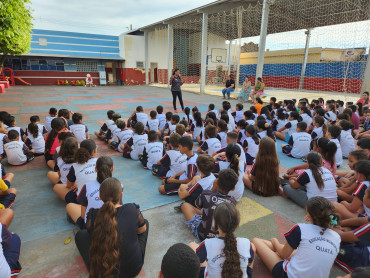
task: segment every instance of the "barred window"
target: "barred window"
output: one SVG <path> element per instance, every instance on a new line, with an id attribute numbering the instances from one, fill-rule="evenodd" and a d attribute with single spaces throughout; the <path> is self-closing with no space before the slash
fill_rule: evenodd
<path id="1" fill-rule="evenodd" d="M 141 61 L 137 61 L 136 64 L 136 68 L 144 68 L 144 62 Z"/>
<path id="2" fill-rule="evenodd" d="M 91 61 L 76 61 L 76 68 L 77 72 L 97 72 L 97 62 Z"/>

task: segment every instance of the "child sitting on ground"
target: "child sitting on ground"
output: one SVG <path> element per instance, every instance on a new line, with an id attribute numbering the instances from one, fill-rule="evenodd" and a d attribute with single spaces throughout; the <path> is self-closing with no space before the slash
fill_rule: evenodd
<path id="1" fill-rule="evenodd" d="M 363 200 L 365 193 L 366 189 L 370 186 L 370 161 L 367 160 L 357 162 L 354 166 L 355 174 L 356 178 L 359 183 L 358 187 L 353 193 L 354 198 L 353 198 L 352 202 L 343 201 L 340 203 L 333 203 L 335 207 L 336 211 L 341 217 L 342 219 L 346 219 L 356 217 L 364 212 L 363 205 Z"/>
<path id="2" fill-rule="evenodd" d="M 113 137 L 113 139 L 109 140 L 108 143 L 113 149 L 122 153 L 123 151 L 123 146 L 133 135 L 133 130 L 129 129 L 126 128 L 126 124 L 124 120 L 125 119 L 120 118 L 116 120 L 116 124 L 117 128 L 114 132 Z"/>
<path id="3" fill-rule="evenodd" d="M 186 164 L 187 156 L 179 151 L 179 141 L 182 137 L 176 133 L 172 133 L 169 139 L 169 149 L 166 153 L 157 163 L 152 166 L 152 174 L 162 179 L 166 177 L 171 177 L 176 174 L 183 172 L 186 168 Z"/>
<path id="4" fill-rule="evenodd" d="M 151 129 L 148 133 L 148 142 L 144 148 L 142 153 L 138 155 L 140 161 L 145 169 L 153 170 L 152 169 L 153 164 L 157 163 L 162 157 L 164 153 L 164 147 L 162 143 L 158 141 L 158 135 L 156 131 Z"/>
<path id="5" fill-rule="evenodd" d="M 86 125 L 82 124 L 82 120 L 83 116 L 81 113 L 75 113 L 72 115 L 73 125 L 70 126 L 70 130 L 71 132 L 76 138 L 79 144 L 80 143 L 87 139 L 89 139 L 88 129 Z"/>
<path id="6" fill-rule="evenodd" d="M 223 120 L 222 119 L 218 121 L 217 126 L 217 130 L 218 132 L 216 138 L 220 141 L 221 145 L 221 148 L 225 148 L 227 145 L 226 139 L 227 135 L 227 123 Z"/>
<path id="7" fill-rule="evenodd" d="M 78 143 L 75 137 L 66 138 L 61 144 L 61 147 L 55 164 L 54 171 L 49 171 L 47 175 L 50 181 L 54 184 L 67 184 L 67 176 L 71 167 L 75 160 L 76 153 L 78 149 Z"/>
<path id="8" fill-rule="evenodd" d="M 181 184 L 186 184 L 190 182 L 194 177 L 197 173 L 197 166 L 196 162 L 198 155 L 192 151 L 193 146 L 193 142 L 190 137 L 181 137 L 179 140 L 179 150 L 181 154 L 185 154 L 187 158 L 186 167 L 184 171 L 173 175 L 162 180 L 162 185 L 158 189 L 161 194 L 165 195 L 169 195 L 178 194 L 178 190 Z"/>
<path id="9" fill-rule="evenodd" d="M 8 136 L 9 142 L 4 145 L 4 149 L 6 153 L 8 163 L 15 166 L 22 165 L 33 160 L 34 158 L 34 150 L 28 148 L 23 142 L 19 142 L 19 137 L 20 135 L 17 130 L 11 130 L 8 132 Z"/>
<path id="10" fill-rule="evenodd" d="M 102 126 L 99 131 L 95 131 L 95 133 L 94 133 L 98 138 L 102 140 L 104 139 L 110 125 L 114 124 L 114 120 L 113 122 L 112 117 L 115 112 L 112 110 L 108 110 L 107 113 L 107 119 Z"/>
<path id="11" fill-rule="evenodd" d="M 295 111 L 292 111 L 289 115 L 289 119 L 288 123 L 285 124 L 285 126 L 279 129 L 275 132 L 274 133 L 275 136 L 281 140 L 282 140 L 288 143 L 291 135 L 296 132 L 296 127 L 298 123 L 299 117 L 299 113 Z"/>
<path id="12" fill-rule="evenodd" d="M 145 133 L 144 126 L 141 122 L 137 122 L 134 128 L 135 129 L 135 133 L 121 148 L 123 151 L 123 157 L 128 158 L 134 160 L 139 160 L 139 156 L 138 155 L 143 152 L 144 148 L 148 142 L 148 135 Z"/>
<path id="13" fill-rule="evenodd" d="M 339 127 L 341 128 L 340 139 L 340 143 L 342 151 L 343 157 L 344 158 L 348 158 L 349 153 L 354 150 L 355 150 L 355 146 L 354 139 L 352 136 L 352 129 L 354 126 L 353 124 L 346 120 L 341 120 L 339 123 Z"/>
<path id="14" fill-rule="evenodd" d="M 0 179 L 0 209 L 9 208 L 11 207 L 15 200 L 16 199 L 17 191 L 15 188 L 10 188 L 9 189 L 10 185 L 9 179 L 7 183 L 2 179 Z"/>
<path id="15" fill-rule="evenodd" d="M 39 131 L 39 127 L 35 123 L 31 123 L 28 125 L 27 134 L 28 134 L 26 138 L 25 143 L 28 147 L 29 149 L 33 149 L 35 151 L 34 154 L 36 156 L 44 155 L 45 149 L 45 140 L 43 136 Z"/>
<path id="16" fill-rule="evenodd" d="M 36 124 L 38 128 L 38 133 L 39 131 L 40 135 L 44 137 L 44 139 L 45 139 L 47 135 L 47 131 L 44 125 L 40 124 L 40 119 L 38 115 L 34 115 L 30 117 L 30 123 Z M 26 129 L 26 136 L 28 136 L 28 129 Z"/>
<path id="17" fill-rule="evenodd" d="M 282 147 L 282 151 L 290 157 L 297 158 L 302 158 L 306 157 L 310 150 L 311 140 L 312 140 L 310 135 L 309 134 L 305 132 L 307 128 L 307 124 L 306 123 L 302 121 L 297 124 L 296 133 L 293 133 L 289 140 L 288 145 L 283 144 L 281 147 Z"/>
<path id="18" fill-rule="evenodd" d="M 341 147 L 340 143 L 338 139 L 340 137 L 341 129 L 337 126 L 329 126 L 326 136 L 330 141 L 335 143 L 337 147 L 337 150 L 335 155 L 335 159 L 337 167 L 338 168 L 342 165 L 343 161 L 343 156 Z"/>
<path id="19" fill-rule="evenodd" d="M 116 124 L 116 121 L 121 118 L 121 114 L 117 113 L 115 113 L 112 115 L 112 119 L 113 123 L 112 124 L 108 126 L 108 130 L 105 135 L 104 140 L 107 144 L 113 137 L 114 132 L 115 133 L 118 128 Z"/>
<path id="20" fill-rule="evenodd" d="M 199 143 L 201 140 L 202 131 L 204 134 L 204 125 L 201 113 L 199 112 L 195 112 L 194 115 L 194 119 L 190 127 L 190 133 L 192 134 L 192 138 L 194 142 L 196 142 L 195 141 Z"/>
<path id="21" fill-rule="evenodd" d="M 50 115 L 46 116 L 45 121 L 45 126 L 48 134 L 49 132 L 50 134 L 51 128 L 51 124 L 52 120 L 56 118 L 57 117 L 57 113 L 58 113 L 57 109 L 53 107 L 52 106 L 49 110 L 49 114 Z"/>
<path id="22" fill-rule="evenodd" d="M 308 199 L 314 196 L 320 196 L 325 198 L 332 202 L 336 202 L 337 200 L 336 184 L 335 179 L 331 172 L 329 170 L 322 166 L 322 158 L 320 154 L 315 152 L 312 152 L 307 155 L 308 168 L 301 173 L 298 178 L 291 178 L 288 184 L 284 186 L 284 193 L 296 203 L 300 206 L 304 208 L 306 206 Z"/>
<path id="23" fill-rule="evenodd" d="M 7 128 L 8 132 L 12 130 L 13 130 L 17 131 L 19 135 L 18 137 L 18 141 L 22 143 L 26 139 L 26 135 L 22 128 L 16 126 L 16 121 L 14 116 L 9 115 L 6 119 L 5 124 L 9 127 Z"/>
<path id="24" fill-rule="evenodd" d="M 60 199 L 65 200 L 66 203 L 77 203 L 77 197 L 80 193 L 83 186 L 87 183 L 96 179 L 96 172 L 95 167 L 97 158 L 95 158 L 97 151 L 97 147 L 95 143 L 92 139 L 87 139 L 81 142 L 80 147 L 77 151 L 75 157 L 75 161 L 72 165 L 67 175 L 67 184 L 56 184 L 53 189 L 56 194 Z"/>
<path id="25" fill-rule="evenodd" d="M 1 240 L 0 247 L 0 276 L 3 277 L 13 277 L 11 278 L 17 277 L 20 272 L 22 268 L 19 262 L 21 243 L 20 237 L 17 234 L 10 232 L 4 224 L 0 223 L 0 236 Z"/>
<path id="26" fill-rule="evenodd" d="M 240 215 L 238 210 L 233 203 L 223 202 L 218 204 L 213 214 L 215 226 L 217 227 L 219 237 L 206 239 L 198 246 L 196 243 L 191 243 L 190 246 L 195 249 L 201 264 L 201 277 L 205 276 L 210 277 L 252 277 L 253 271 L 252 272 L 255 249 L 254 245 L 246 238 L 235 238 L 234 233 L 238 227 L 240 222 Z"/>
<path id="27" fill-rule="evenodd" d="M 162 131 L 166 123 L 166 116 L 167 115 L 163 114 L 163 106 L 157 106 L 156 109 L 157 115 L 156 117 L 159 121 L 159 125 L 160 131 Z"/>
<path id="28" fill-rule="evenodd" d="M 243 114 L 243 104 L 239 103 L 235 106 L 236 111 L 235 111 L 231 113 L 234 118 L 236 123 L 237 123 L 241 120 L 242 120 L 244 115 Z"/>
<path id="29" fill-rule="evenodd" d="M 147 123 L 147 124 L 148 131 L 155 131 L 158 135 L 159 133 L 160 123 L 158 119 L 157 118 L 157 112 L 153 110 L 150 113 L 150 118 Z"/>
<path id="30" fill-rule="evenodd" d="M 220 149 L 221 149 L 221 144 L 220 140 L 216 138 L 217 134 L 217 130 L 215 126 L 211 125 L 205 127 L 205 138 L 206 139 L 198 149 L 197 152 L 201 154 L 206 152 L 210 155 L 212 155 Z"/>
<path id="31" fill-rule="evenodd" d="M 245 137 L 244 141 L 240 141 L 241 144 L 245 151 L 246 155 L 246 161 L 247 165 L 252 165 L 257 154 L 259 150 L 259 145 L 260 141 L 257 135 L 255 127 L 251 125 L 247 125 L 249 126 L 246 126 L 245 131 L 244 130 Z"/>
<path id="32" fill-rule="evenodd" d="M 220 161 L 215 163 L 215 168 L 212 173 L 217 173 L 222 170 L 230 168 L 236 173 L 238 177 L 238 181 L 233 189 L 229 193 L 230 196 L 234 197 L 237 202 L 239 202 L 243 196 L 244 188 L 243 177 L 246 170 L 246 166 L 247 166 L 245 162 L 239 158 L 241 151 L 239 147 L 235 144 L 229 144 L 225 149 L 225 153 L 220 153 L 214 156 L 215 161 L 219 156 L 226 155 L 226 161 Z"/>
<path id="33" fill-rule="evenodd" d="M 3 123 L 1 121 L 0 123 L 0 130 L 4 130 L 2 131 L 0 131 L 0 160 L 6 157 L 6 153 L 4 149 L 4 145 L 9 142 L 7 135 L 7 130 L 3 127 Z"/>
<path id="34" fill-rule="evenodd" d="M 259 143 L 260 147 L 250 172 L 245 174 L 243 180 L 244 184 L 254 193 L 265 197 L 274 196 L 278 194 L 280 181 L 279 176 L 279 160 L 277 156 L 276 150 L 275 143 L 271 138 L 265 136 Z M 264 171 L 263 169 L 269 169 L 268 171 Z"/>
<path id="35" fill-rule="evenodd" d="M 190 182 L 186 184 L 182 184 L 179 189 L 178 194 L 181 199 L 195 207 L 196 207 L 195 201 L 204 190 L 211 190 L 213 187 L 215 179 L 216 179 L 212 172 L 214 168 L 215 161 L 212 157 L 206 154 L 200 154 L 197 159 L 196 162 L 200 176 L 195 176 Z M 175 207 L 175 210 L 179 212 L 181 211 L 181 204 L 179 207 Z"/>
<path id="36" fill-rule="evenodd" d="M 306 208 L 307 213 L 305 219 L 309 224 L 298 223 L 288 232 L 284 235 L 287 241 L 284 245 L 280 243 L 278 239 L 274 238 L 267 240 L 255 238 L 251 241 L 255 246 L 258 255 L 274 277 L 299 277 L 303 278 L 320 277 L 329 277 L 332 266 L 339 251 L 340 241 L 340 236 L 330 228 L 334 227 L 337 223 L 337 217 L 333 206 L 330 201 L 322 197 L 316 196 L 308 200 Z"/>
<path id="37" fill-rule="evenodd" d="M 357 146 L 359 150 L 363 150 L 370 158 L 370 138 L 362 138 L 357 141 Z"/>
<path id="38" fill-rule="evenodd" d="M 171 124 L 171 120 L 173 113 L 171 112 L 167 112 L 165 115 L 165 120 L 166 118 L 164 126 L 161 129 L 161 130 L 162 135 L 160 136 L 165 137 L 163 136 L 168 135 L 169 131 L 169 127 Z"/>
<path id="39" fill-rule="evenodd" d="M 129 127 L 133 127 L 137 124 L 135 123 L 141 122 L 145 128 L 147 125 L 148 120 L 148 116 L 145 112 L 144 114 L 144 110 L 142 106 L 137 106 L 136 110 L 134 111 L 130 117 L 129 117 L 127 126 Z"/>
<path id="40" fill-rule="evenodd" d="M 170 135 L 174 133 L 175 133 L 176 129 L 176 125 L 179 123 L 180 119 L 179 115 L 175 114 L 172 114 L 170 120 L 170 122 L 168 122 L 165 124 L 164 131 L 168 130 L 167 131 L 167 133 L 163 133 L 163 135 L 169 136 Z"/>

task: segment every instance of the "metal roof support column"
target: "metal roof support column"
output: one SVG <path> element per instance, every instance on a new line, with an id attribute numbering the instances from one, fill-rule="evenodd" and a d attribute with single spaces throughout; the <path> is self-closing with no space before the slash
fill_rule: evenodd
<path id="1" fill-rule="evenodd" d="M 148 31 L 146 31 L 144 32 L 145 48 L 145 59 L 144 64 L 145 62 L 144 68 L 145 66 L 145 84 L 148 85 L 149 85 L 149 63 L 148 46 Z"/>
<path id="2" fill-rule="evenodd" d="M 309 48 L 311 33 L 311 29 L 309 29 L 305 32 L 306 36 L 306 43 L 305 45 L 304 58 L 301 73 L 300 81 L 299 85 L 299 89 L 303 89 L 304 79 L 306 68 L 308 58 Z"/>
<path id="3" fill-rule="evenodd" d="M 208 15 L 207 13 L 203 13 L 202 28 L 202 35 L 201 54 L 201 63 L 200 82 L 200 94 L 204 94 L 205 92 L 206 81 L 207 63 L 207 45 L 208 25 Z"/>
<path id="4" fill-rule="evenodd" d="M 240 62 L 241 46 L 241 40 L 240 37 L 237 41 L 236 39 L 237 53 L 237 71 L 235 81 L 235 91 L 237 92 L 239 90 L 240 82 Z"/>
<path id="5" fill-rule="evenodd" d="M 264 61 L 265 50 L 266 42 L 267 31 L 269 14 L 270 12 L 270 6 L 273 1 L 274 0 L 264 0 L 263 4 L 262 13 L 261 25 L 259 43 L 258 48 L 259 46 L 258 52 L 258 56 L 256 74 L 256 78 L 261 77 L 262 77 Z"/>
<path id="6" fill-rule="evenodd" d="M 170 87 L 170 79 L 172 75 L 173 65 L 173 26 L 172 24 L 168 24 L 168 82 L 168 87 Z"/>
<path id="7" fill-rule="evenodd" d="M 363 80 L 361 92 L 366 92 L 364 91 L 370 92 L 370 45 L 369 48 L 367 57 L 367 61 L 365 70 Z"/>

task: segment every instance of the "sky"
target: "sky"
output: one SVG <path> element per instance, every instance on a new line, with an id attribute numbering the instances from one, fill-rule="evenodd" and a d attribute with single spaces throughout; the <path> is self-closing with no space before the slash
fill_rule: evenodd
<path id="1" fill-rule="evenodd" d="M 111 0 L 107 1 L 87 0 L 32 0 L 32 5 L 35 29 L 40 29 L 90 33 L 112 35 L 118 35 L 129 30 L 129 26 L 132 24 L 133 29 L 139 28 L 215 1 L 216 0 L 188 0 L 184 1 L 162 0 Z M 324 47 L 343 48 L 370 47 L 370 21 L 350 24 L 345 24 L 314 29 L 312 32 L 310 47 L 319 46 Z M 299 30 L 297 31 L 268 35 L 267 40 L 266 49 L 275 50 L 281 49 L 304 48 L 306 39 L 305 30 Z M 259 37 L 254 37 L 243 39 L 243 42 L 251 42 L 258 43 Z"/>
<path id="2" fill-rule="evenodd" d="M 189 10 L 216 1 L 214 0 L 188 0 L 184 1 L 158 0 L 111 0 L 107 1 L 87 0 L 32 0 L 32 5 L 35 29 L 41 29 L 65 31 L 114 35 L 118 35 L 128 30 L 131 23 L 134 29 L 139 28 Z"/>

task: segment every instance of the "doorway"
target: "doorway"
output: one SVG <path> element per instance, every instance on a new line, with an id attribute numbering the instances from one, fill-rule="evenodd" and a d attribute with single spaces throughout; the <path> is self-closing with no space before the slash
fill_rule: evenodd
<path id="1" fill-rule="evenodd" d="M 150 63 L 150 79 L 151 83 L 158 83 L 158 63 Z"/>

